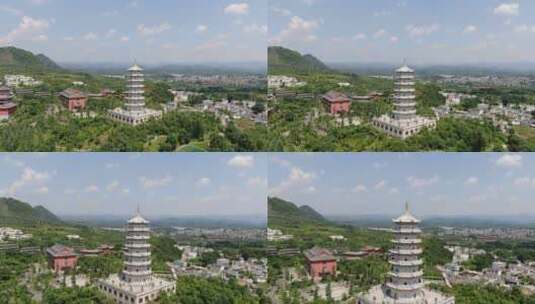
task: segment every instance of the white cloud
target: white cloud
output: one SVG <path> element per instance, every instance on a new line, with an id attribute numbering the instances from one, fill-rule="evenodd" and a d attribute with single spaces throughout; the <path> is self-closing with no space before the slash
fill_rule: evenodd
<path id="1" fill-rule="evenodd" d="M 306 188 L 305 191 L 305 192 L 310 193 L 312 193 L 316 192 L 317 188 L 316 190 L 316 187 L 312 186 L 310 186 Z"/>
<path id="2" fill-rule="evenodd" d="M 106 11 L 101 14 L 102 16 L 107 17 L 111 17 L 119 15 L 119 12 L 116 10 L 112 10 L 110 11 Z"/>
<path id="3" fill-rule="evenodd" d="M 237 155 L 233 157 L 226 163 L 230 166 L 240 168 L 248 168 L 253 167 L 254 163 L 254 157 L 251 155 Z"/>
<path id="4" fill-rule="evenodd" d="M 309 182 L 313 180 L 316 176 L 314 173 L 310 172 L 306 172 L 301 169 L 297 167 L 293 167 L 295 168 L 292 168 L 288 179 L 289 181 L 298 183 Z"/>
<path id="5" fill-rule="evenodd" d="M 312 32 L 319 27 L 319 22 L 314 20 L 305 20 L 298 16 L 293 16 L 285 29 L 283 30 L 276 36 L 271 39 L 271 43 L 276 44 L 280 44 L 287 41 L 291 41 L 300 40 L 306 42 L 310 42 L 316 40 L 317 38 Z"/>
<path id="6" fill-rule="evenodd" d="M 196 47 L 195 46 L 195 50 L 200 51 L 207 51 L 214 50 L 227 46 L 227 44 L 228 34 L 220 34 L 216 36 L 216 37 L 209 40 Z"/>
<path id="7" fill-rule="evenodd" d="M 503 3 L 498 6 L 494 8 L 494 14 L 502 16 L 517 16 L 519 13 L 519 3 Z"/>
<path id="8" fill-rule="evenodd" d="M 110 169 L 119 167 L 119 164 L 117 163 L 109 163 L 105 164 L 105 168 L 107 169 Z"/>
<path id="9" fill-rule="evenodd" d="M 164 23 L 150 27 L 148 27 L 143 24 L 138 25 L 137 29 L 139 34 L 143 36 L 152 36 L 160 34 L 171 29 L 172 29 L 172 27 L 169 23 L 165 22 Z"/>
<path id="10" fill-rule="evenodd" d="M 496 165 L 501 167 L 508 168 L 513 168 L 522 166 L 522 156 L 519 154 L 504 154 L 496 161 Z"/>
<path id="11" fill-rule="evenodd" d="M 530 25 L 532 26 L 525 24 L 521 24 L 523 25 L 518 25 L 514 27 L 514 31 L 518 33 L 522 33 L 527 32 L 535 33 L 535 25 Z"/>
<path id="12" fill-rule="evenodd" d="M 477 177 L 472 176 L 470 177 L 466 180 L 464 184 L 467 185 L 474 185 L 478 184 L 479 180 Z"/>
<path id="13" fill-rule="evenodd" d="M 439 177 L 436 175 L 430 178 L 420 178 L 412 176 L 408 177 L 407 181 L 412 188 L 421 188 L 433 185 L 439 181 Z"/>
<path id="14" fill-rule="evenodd" d="M 74 37 L 68 36 L 69 37 L 64 37 L 63 40 L 66 41 L 73 41 L 76 39 Z"/>
<path id="15" fill-rule="evenodd" d="M 535 179 L 534 179 L 527 177 L 518 177 L 520 178 L 516 178 L 513 183 L 517 186 L 526 186 L 535 185 Z"/>
<path id="16" fill-rule="evenodd" d="M 142 184 L 143 188 L 147 189 L 152 188 L 162 187 L 166 186 L 173 181 L 173 179 L 170 175 L 166 175 L 166 176 L 159 178 L 150 178 L 143 176 L 139 178 L 140 183 Z"/>
<path id="17" fill-rule="evenodd" d="M 117 30 L 115 29 L 110 29 L 105 35 L 106 38 L 108 39 L 112 38 L 117 34 Z"/>
<path id="18" fill-rule="evenodd" d="M 464 34 L 468 34 L 473 33 L 477 31 L 477 27 L 473 25 L 469 25 L 465 27 L 463 31 Z"/>
<path id="19" fill-rule="evenodd" d="M 98 35 L 92 32 L 90 32 L 85 35 L 84 36 L 83 38 L 84 40 L 93 41 L 98 39 Z"/>
<path id="20" fill-rule="evenodd" d="M 16 16 L 20 16 L 24 15 L 23 11 L 17 9 L 9 6 L 0 6 L 0 11 L 2 11 Z"/>
<path id="21" fill-rule="evenodd" d="M 473 195 L 468 198 L 468 201 L 472 203 L 479 203 L 484 201 L 488 199 L 488 196 L 483 194 L 479 194 L 477 195 Z"/>
<path id="22" fill-rule="evenodd" d="M 392 12 L 388 11 L 384 11 L 384 10 L 382 11 L 378 11 L 373 13 L 373 16 L 376 17 L 380 17 L 392 15 Z"/>
<path id="23" fill-rule="evenodd" d="M 18 27 L 9 32 L 5 37 L 0 37 L 0 44 L 7 44 L 12 43 L 19 40 L 30 39 L 48 29 L 50 24 L 47 20 L 41 19 L 35 19 L 31 17 L 27 16 L 23 16 L 20 23 L 19 23 Z"/>
<path id="24" fill-rule="evenodd" d="M 196 186 L 200 187 L 209 185 L 211 183 L 211 179 L 207 177 L 203 177 L 198 180 L 197 179 Z"/>
<path id="25" fill-rule="evenodd" d="M 205 25 L 201 25 L 203 24 L 199 25 L 198 25 L 196 29 L 197 34 L 198 33 L 202 33 L 207 31 L 208 29 L 209 28 Z"/>
<path id="26" fill-rule="evenodd" d="M 433 24 L 431 25 L 422 25 L 418 26 L 414 25 L 407 25 L 405 29 L 408 32 L 409 36 L 413 38 L 422 36 L 426 36 L 431 34 L 439 30 L 440 28 L 441 27 L 437 24 Z"/>
<path id="27" fill-rule="evenodd" d="M 62 192 L 66 195 L 71 195 L 77 193 L 77 190 L 68 188 L 69 189 L 66 189 Z"/>
<path id="28" fill-rule="evenodd" d="M 38 188 L 35 191 L 36 193 L 41 194 L 48 194 L 49 192 L 49 188 L 46 186 L 42 186 Z"/>
<path id="29" fill-rule="evenodd" d="M 396 36 L 391 36 L 390 38 L 390 42 L 395 43 L 397 43 L 399 40 L 400 39 Z"/>
<path id="30" fill-rule="evenodd" d="M 130 41 L 130 38 L 127 36 L 123 36 L 118 40 L 121 42 L 126 42 Z"/>
<path id="31" fill-rule="evenodd" d="M 248 14 L 249 10 L 249 4 L 247 3 L 233 3 L 224 8 L 224 12 L 227 14 L 241 15 Z"/>
<path id="32" fill-rule="evenodd" d="M 397 194 L 399 193 L 399 189 L 395 187 L 394 187 L 390 189 L 389 192 L 391 194 Z"/>
<path id="33" fill-rule="evenodd" d="M 22 161 L 18 159 L 16 159 L 8 155 L 7 154 L 3 159 L 3 161 L 10 165 L 17 167 L 25 167 L 25 163 Z"/>
<path id="34" fill-rule="evenodd" d="M 29 167 L 25 167 L 20 177 L 15 181 L 8 187 L 7 192 L 10 195 L 14 195 L 17 191 L 26 186 L 32 184 L 41 184 L 48 180 L 51 175 L 47 172 L 39 172 Z"/>
<path id="35" fill-rule="evenodd" d="M 252 33 L 263 34 L 263 35 L 267 34 L 268 30 L 268 27 L 265 25 L 260 26 L 256 24 L 250 24 L 252 25 L 247 25 L 243 27 L 243 31 L 247 33 Z"/>
<path id="36" fill-rule="evenodd" d="M 384 29 L 380 29 L 378 30 L 374 33 L 373 34 L 373 38 L 378 39 L 386 35 L 387 33 L 388 32 Z"/>
<path id="37" fill-rule="evenodd" d="M 99 187 L 95 185 L 90 185 L 86 187 L 85 187 L 84 191 L 90 193 L 94 193 L 99 191 Z"/>
<path id="38" fill-rule="evenodd" d="M 259 177 L 253 177 L 248 179 L 247 181 L 247 185 L 251 187 L 267 187 L 268 182 L 267 182 L 266 178 L 258 176 Z"/>
<path id="39" fill-rule="evenodd" d="M 37 42 L 48 41 L 48 36 L 43 34 L 36 36 L 32 38 L 32 41 Z"/>
<path id="40" fill-rule="evenodd" d="M 355 186 L 352 190 L 352 192 L 359 193 L 363 192 L 367 192 L 367 187 L 365 185 L 359 184 Z"/>
<path id="41" fill-rule="evenodd" d="M 115 181 L 110 182 L 107 186 L 106 189 L 109 192 L 114 192 L 118 190 L 120 186 L 119 182 L 115 180 Z"/>
<path id="42" fill-rule="evenodd" d="M 286 17 L 291 15 L 292 14 L 290 10 L 282 8 L 274 7 L 272 7 L 271 10 L 276 14 L 280 16 L 282 16 Z"/>
<path id="43" fill-rule="evenodd" d="M 388 184 L 388 181 L 384 180 L 382 180 L 378 182 L 374 187 L 375 190 L 381 190 L 385 188 Z"/>
<path id="44" fill-rule="evenodd" d="M 367 39 L 367 35 L 363 33 L 358 33 L 354 35 L 353 38 L 355 40 L 363 40 Z"/>
<path id="45" fill-rule="evenodd" d="M 306 185 L 312 182 L 317 176 L 314 172 L 307 172 L 297 167 L 292 167 L 289 174 L 287 178 L 274 188 L 269 191 L 275 195 L 279 194 L 284 193 L 292 189 Z"/>

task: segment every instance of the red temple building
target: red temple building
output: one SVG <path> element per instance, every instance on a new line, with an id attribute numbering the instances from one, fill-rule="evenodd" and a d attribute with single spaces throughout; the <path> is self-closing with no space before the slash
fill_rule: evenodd
<path id="1" fill-rule="evenodd" d="M 76 266 L 78 257 L 73 248 L 67 247 L 62 245 L 56 244 L 46 250 L 47 254 L 49 267 L 56 272 L 60 272 L 66 269 L 74 269 Z"/>
<path id="2" fill-rule="evenodd" d="M 349 97 L 342 93 L 334 91 L 330 91 L 322 97 L 323 101 L 325 104 L 330 114 L 346 113 L 349 112 L 351 103 Z"/>
<path id="3" fill-rule="evenodd" d="M 327 275 L 336 276 L 337 260 L 330 250 L 324 248 L 314 247 L 313 248 L 305 251 L 304 253 L 307 263 L 307 269 L 311 277 L 315 281 L 321 280 L 322 277 Z"/>
<path id="4" fill-rule="evenodd" d="M 87 102 L 88 98 L 87 94 L 84 93 L 79 90 L 75 89 L 69 88 L 60 93 L 60 98 L 64 105 L 72 112 L 82 110 L 86 107 Z"/>
<path id="5" fill-rule="evenodd" d="M 0 87 L 0 120 L 4 120 L 9 118 L 15 113 L 17 106 L 12 100 L 13 96 L 10 89 L 7 87 Z"/>

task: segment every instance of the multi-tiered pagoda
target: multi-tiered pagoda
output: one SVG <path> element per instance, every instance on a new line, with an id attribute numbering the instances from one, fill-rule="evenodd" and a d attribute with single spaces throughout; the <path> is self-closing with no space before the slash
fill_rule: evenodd
<path id="1" fill-rule="evenodd" d="M 162 111 L 149 109 L 145 107 L 144 86 L 144 78 L 143 69 L 136 64 L 128 70 L 126 77 L 125 103 L 124 108 L 116 108 L 110 112 L 110 116 L 115 120 L 135 126 L 143 123 L 152 118 L 160 118 L 162 115 Z"/>
<path id="2" fill-rule="evenodd" d="M 394 110 L 391 115 L 384 115 L 373 120 L 373 125 L 392 136 L 404 139 L 416 134 L 425 127 L 432 128 L 436 127 L 436 120 L 416 115 L 415 76 L 415 71 L 406 65 L 396 70 L 394 76 Z"/>
<path id="3" fill-rule="evenodd" d="M 114 298 L 116 302 L 120 304 L 135 303 L 149 303 L 157 299 L 160 293 L 165 292 L 174 292 L 176 287 L 174 281 L 167 280 L 153 276 L 151 268 L 151 248 L 149 243 L 150 235 L 149 221 L 145 220 L 139 213 L 127 222 L 123 258 L 123 270 L 118 274 L 112 275 L 106 279 L 98 281 L 98 288 L 110 297 Z"/>
<path id="4" fill-rule="evenodd" d="M 423 252 L 420 237 L 421 231 L 417 225 L 421 222 L 411 214 L 406 203 L 405 212 L 399 217 L 392 220 L 395 226 L 392 231 L 394 235 L 392 242 L 393 246 L 389 252 L 389 261 L 391 268 L 386 282 L 382 285 L 375 286 L 366 293 L 359 296 L 358 303 L 361 304 L 426 304 L 430 303 L 437 304 L 455 304 L 455 297 L 448 297 L 438 292 L 425 288 L 421 267 L 423 263 L 421 256 Z"/>
<path id="5" fill-rule="evenodd" d="M 17 106 L 12 100 L 13 100 L 13 95 L 11 92 L 10 88 L 6 87 L 0 87 L 0 121 L 8 119 L 15 113 Z"/>
<path id="6" fill-rule="evenodd" d="M 423 262 L 420 256 L 422 253 L 420 235 L 421 231 L 418 227 L 419 221 L 409 212 L 407 203 L 404 214 L 393 220 L 395 227 L 393 231 L 394 235 L 393 244 L 393 248 L 389 250 L 390 255 L 389 262 L 391 266 L 391 270 L 389 273 L 389 279 L 386 284 L 390 295 L 395 298 L 404 299 L 404 298 L 411 299 L 416 297 L 423 286 L 421 266 Z"/>

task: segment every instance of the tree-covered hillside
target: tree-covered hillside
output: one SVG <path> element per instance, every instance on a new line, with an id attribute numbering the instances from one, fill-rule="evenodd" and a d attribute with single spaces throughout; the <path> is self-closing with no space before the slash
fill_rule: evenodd
<path id="1" fill-rule="evenodd" d="M 36 55 L 28 51 L 14 47 L 4 47 L 0 49 L 0 66 L 4 68 L 14 69 L 29 70 L 57 70 L 62 68 L 59 65 L 49 58 L 43 54 L 38 54 Z"/>
<path id="2" fill-rule="evenodd" d="M 303 55 L 296 51 L 278 46 L 273 46 L 268 48 L 268 71 L 269 75 L 282 74 L 286 74 L 318 72 L 325 72 L 329 71 L 328 66 L 314 56 L 307 54 L 308 55 Z"/>
<path id="3" fill-rule="evenodd" d="M 44 207 L 40 206 L 33 207 L 29 204 L 12 198 L 0 198 L 0 224 L 20 224 L 31 225 L 41 223 L 47 223 L 54 224 L 61 223 L 61 220 L 55 215 Z"/>
<path id="4" fill-rule="evenodd" d="M 312 208 L 308 206 L 297 207 L 294 203 L 275 197 L 270 197 L 268 200 L 268 222 L 271 227 L 286 226 L 296 226 L 304 224 L 317 223 L 325 223 L 327 222 L 324 217 Z"/>

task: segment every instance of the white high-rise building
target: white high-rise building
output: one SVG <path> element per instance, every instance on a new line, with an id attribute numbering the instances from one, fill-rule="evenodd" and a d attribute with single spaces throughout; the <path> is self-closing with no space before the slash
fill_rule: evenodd
<path id="1" fill-rule="evenodd" d="M 98 281 L 97 286 L 104 293 L 115 300 L 119 304 L 136 304 L 153 302 L 163 292 L 167 292 L 171 293 L 175 291 L 176 285 L 175 281 L 168 280 L 154 276 L 151 269 L 151 248 L 149 243 L 150 235 L 149 221 L 145 220 L 139 213 L 128 221 L 126 228 L 125 242 L 123 256 L 123 270 L 118 274 L 114 274 L 107 278 Z"/>
<path id="2" fill-rule="evenodd" d="M 415 74 L 414 70 L 405 65 L 396 70 L 394 76 L 394 111 L 389 115 L 384 115 L 373 120 L 373 125 L 392 136 L 404 139 L 416 134 L 423 128 L 434 128 L 437 120 L 416 115 Z"/>
<path id="3" fill-rule="evenodd" d="M 405 212 L 400 217 L 393 219 L 394 227 L 393 231 L 394 237 L 392 241 L 393 245 L 389 252 L 389 262 L 391 266 L 391 270 L 385 283 L 374 287 L 366 293 L 359 296 L 357 304 L 454 304 L 456 299 L 444 295 L 439 292 L 425 288 L 423 278 L 423 272 L 421 268 L 423 263 L 421 256 L 423 252 L 420 237 L 421 231 L 417 225 L 421 222 L 411 214 L 409 210 L 408 204 L 406 204 Z"/>
<path id="4" fill-rule="evenodd" d="M 136 126 L 143 123 L 152 118 L 161 118 L 163 112 L 156 110 L 145 108 L 144 85 L 144 80 L 143 69 L 136 64 L 128 70 L 128 74 L 126 75 L 126 79 L 125 104 L 124 108 L 117 108 L 110 111 L 110 116 L 114 119 L 118 121 Z"/>

